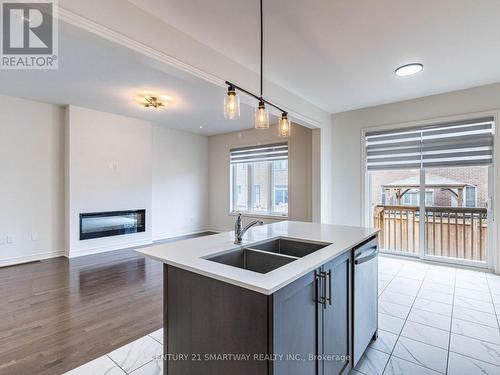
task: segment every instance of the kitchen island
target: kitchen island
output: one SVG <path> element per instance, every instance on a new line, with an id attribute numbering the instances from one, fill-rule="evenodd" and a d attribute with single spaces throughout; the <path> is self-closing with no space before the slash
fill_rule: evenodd
<path id="1" fill-rule="evenodd" d="M 234 245 L 234 231 L 172 243 L 156 245 L 138 250 L 142 254 L 164 263 L 164 322 L 165 374 L 173 375 L 182 374 L 252 374 L 347 374 L 363 353 L 370 339 L 377 336 L 377 233 L 376 229 L 287 221 L 250 228 L 243 238 L 242 244 Z"/>

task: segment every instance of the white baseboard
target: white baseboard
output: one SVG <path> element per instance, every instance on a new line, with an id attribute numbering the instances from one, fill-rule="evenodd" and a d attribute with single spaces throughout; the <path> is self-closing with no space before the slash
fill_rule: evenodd
<path id="1" fill-rule="evenodd" d="M 172 238 L 190 235 L 193 235 L 205 232 L 219 232 L 208 228 L 203 228 L 199 229 L 190 231 L 182 231 L 166 233 L 154 236 L 153 239 L 153 243 L 158 242 L 163 240 L 167 240 Z"/>
<path id="2" fill-rule="evenodd" d="M 69 258 L 74 258 L 89 255 L 97 254 L 112 251 L 120 250 L 124 250 L 141 246 L 149 245 L 153 243 L 153 242 L 149 240 L 128 241 L 130 242 L 109 245 L 80 250 L 71 251 L 65 255 Z"/>
<path id="3" fill-rule="evenodd" d="M 215 231 L 215 230 L 203 228 L 203 229 L 196 230 L 185 232 L 173 232 L 165 234 L 155 236 L 151 241 L 145 240 L 124 243 L 92 248 L 88 249 L 72 251 L 68 254 L 64 254 L 69 258 L 74 258 L 89 255 L 97 254 L 111 251 L 131 249 L 132 248 L 141 247 L 154 244 L 163 240 L 166 240 L 177 237 L 197 234 L 209 231 Z"/>
<path id="4" fill-rule="evenodd" d="M 3 267 L 22 264 L 52 258 L 63 256 L 65 256 L 65 251 L 57 251 L 55 252 L 51 252 L 37 253 L 29 255 L 4 259 L 0 259 L 0 267 Z"/>
<path id="5" fill-rule="evenodd" d="M 214 228 L 205 228 L 186 232 L 175 232 L 164 234 L 154 237 L 152 241 L 144 240 L 99 247 L 69 252 L 65 251 L 48 252 L 38 253 L 25 256 L 15 257 L 4 259 L 0 259 L 0 267 L 12 266 L 30 262 L 64 256 L 68 258 L 75 258 L 87 255 L 97 254 L 111 251 L 124 250 L 136 247 L 151 245 L 156 242 L 182 236 L 191 235 L 207 232 L 222 232 Z"/>

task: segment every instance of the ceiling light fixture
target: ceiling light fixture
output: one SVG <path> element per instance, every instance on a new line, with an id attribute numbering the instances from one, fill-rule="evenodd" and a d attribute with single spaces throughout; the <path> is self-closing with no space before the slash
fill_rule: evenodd
<path id="1" fill-rule="evenodd" d="M 285 111 L 282 115 L 281 119 L 279 121 L 278 126 L 279 134 L 278 132 L 279 137 L 290 137 L 291 133 L 291 124 L 289 120 L 286 112 Z"/>
<path id="2" fill-rule="evenodd" d="M 396 75 L 401 77 L 413 75 L 423 70 L 423 65 L 419 63 L 411 63 L 398 67 L 395 71 Z"/>
<path id="3" fill-rule="evenodd" d="M 258 107 L 256 107 L 255 112 L 255 128 L 258 129 L 268 129 L 269 127 L 269 112 L 267 108 L 265 106 L 265 102 L 261 99 L 259 102 Z"/>
<path id="4" fill-rule="evenodd" d="M 236 90 L 241 91 L 258 100 L 258 105 L 255 110 L 255 129 L 269 129 L 269 112 L 266 104 L 282 112 L 282 117 L 279 124 L 287 122 L 288 132 L 289 134 L 290 123 L 287 117 L 288 113 L 274 104 L 263 98 L 263 0 L 260 0 L 260 95 L 257 95 L 240 87 L 233 83 L 228 81 L 225 82 L 228 87 L 228 91 L 224 98 L 224 114 L 226 118 L 233 119 L 240 117 L 240 102 Z M 287 136 L 282 134 L 281 127 L 280 127 L 279 136 Z"/>
<path id="5" fill-rule="evenodd" d="M 240 100 L 233 85 L 229 85 L 228 89 L 227 94 L 224 98 L 224 116 L 229 119 L 237 119 L 240 115 Z"/>
<path id="6" fill-rule="evenodd" d="M 144 100 L 140 105 L 145 108 L 153 108 L 158 111 L 162 108 L 168 105 L 168 103 L 164 102 L 163 102 L 156 96 L 148 95 L 144 95 Z"/>

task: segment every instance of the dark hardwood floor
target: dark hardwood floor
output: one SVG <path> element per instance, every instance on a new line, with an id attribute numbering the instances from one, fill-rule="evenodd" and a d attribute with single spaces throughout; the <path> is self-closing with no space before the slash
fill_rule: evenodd
<path id="1" fill-rule="evenodd" d="M 0 268 L 0 374 L 59 375 L 154 331 L 162 327 L 162 307 L 163 269 L 161 263 L 141 257 L 132 250 L 122 250 L 72 259 L 61 257 L 23 265 Z M 213 234 L 208 232 L 199 235 Z"/>

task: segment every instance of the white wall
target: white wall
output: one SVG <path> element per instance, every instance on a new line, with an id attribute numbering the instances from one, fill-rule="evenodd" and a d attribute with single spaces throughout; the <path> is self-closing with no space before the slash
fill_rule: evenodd
<path id="1" fill-rule="evenodd" d="M 233 230 L 235 217 L 229 214 L 230 210 L 230 182 L 229 151 L 231 147 L 244 146 L 283 141 L 279 136 L 275 125 L 264 131 L 252 129 L 239 132 L 233 132 L 209 137 L 209 227 L 215 230 Z M 312 130 L 298 125 L 293 124 L 292 135 L 289 140 L 289 220 L 311 221 L 312 215 Z M 272 222 L 280 219 L 263 217 L 264 222 Z"/>
<path id="2" fill-rule="evenodd" d="M 332 125 L 325 125 L 320 130 L 320 202 L 321 208 L 320 213 L 321 223 L 332 224 L 334 220 L 333 215 L 334 210 L 333 189 L 334 180 L 332 166 L 332 162 L 335 158 L 333 147 L 332 136 L 333 129 Z"/>
<path id="3" fill-rule="evenodd" d="M 333 154 L 332 161 L 333 185 L 333 222 L 338 224 L 355 225 L 361 225 L 363 221 L 363 203 L 362 138 L 362 129 L 368 127 L 400 124 L 421 121 L 432 121 L 457 116 L 473 117 L 474 113 L 491 111 L 495 114 L 500 108 L 500 84 L 490 85 L 411 100 L 341 113 L 333 114 L 332 119 L 333 132 L 332 137 Z M 500 174 L 496 171 L 495 182 L 495 194 L 496 198 L 495 213 L 500 212 Z M 494 253 L 497 269 L 497 273 L 500 269 L 500 256 Z M 500 133 L 496 131 L 496 145 L 500 144 Z M 500 158 L 500 152 L 497 146 L 496 153 L 497 166 Z M 500 232 L 499 223 L 496 228 L 497 239 Z"/>
<path id="4" fill-rule="evenodd" d="M 72 106 L 68 106 L 69 120 L 67 127 L 67 156 L 69 203 L 69 256 L 75 256 L 120 248 L 150 242 L 152 238 L 152 125 L 148 122 L 98 111 Z M 130 209 L 146 209 L 146 232 L 140 233 L 79 241 L 79 213 L 104 211 L 127 210 Z"/>
<path id="5" fill-rule="evenodd" d="M 207 228 L 208 214 L 208 137 L 202 136 L 157 126 L 153 126 L 153 240 L 191 233 Z"/>
<path id="6" fill-rule="evenodd" d="M 14 243 L 8 244 L 0 244 L 0 266 L 62 255 L 64 251 L 64 230 L 61 226 L 64 222 L 64 110 L 57 106 L 29 101 L 0 95 L 0 201 L 2 202 L 0 210 L 0 243 L 5 241 L 5 236 L 13 236 Z M 32 233 L 38 233 L 38 241 L 32 241 Z"/>

